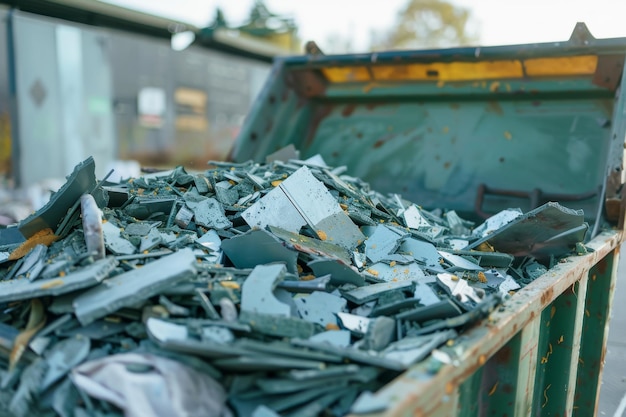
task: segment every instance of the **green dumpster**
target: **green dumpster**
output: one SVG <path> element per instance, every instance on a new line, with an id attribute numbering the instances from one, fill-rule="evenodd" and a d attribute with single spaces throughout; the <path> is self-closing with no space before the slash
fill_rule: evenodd
<path id="1" fill-rule="evenodd" d="M 306 157 L 320 153 L 330 166 L 348 166 L 348 172 L 369 182 L 377 191 L 397 193 L 428 208 L 444 207 L 476 221 L 513 206 L 526 211 L 550 201 L 558 201 L 572 208 L 583 209 L 590 229 L 587 239 L 588 254 L 567 258 L 505 302 L 498 310 L 467 332 L 453 346 L 458 358 L 434 372 L 431 360 L 424 360 L 374 394 L 375 398 L 387 402 L 386 416 L 590 416 L 596 413 L 619 250 L 623 237 L 623 165 L 626 130 L 626 95 L 621 87 L 626 53 L 626 39 L 594 39 L 583 24 L 578 24 L 569 41 L 539 44 L 416 51 L 400 51 L 333 56 L 317 55 L 277 58 L 271 74 L 242 129 L 232 153 L 234 161 L 257 160 L 291 143 Z"/>

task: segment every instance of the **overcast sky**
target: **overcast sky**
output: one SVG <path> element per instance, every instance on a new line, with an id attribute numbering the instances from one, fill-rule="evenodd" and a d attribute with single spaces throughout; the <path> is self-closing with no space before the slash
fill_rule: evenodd
<path id="1" fill-rule="evenodd" d="M 470 9 L 480 28 L 480 45 L 494 45 L 558 41 L 567 40 L 576 22 L 585 21 L 594 37 L 626 37 L 626 25 L 624 21 L 626 14 L 626 0 L 451 0 L 456 4 Z M 300 37 L 304 40 L 314 40 L 323 48 L 333 48 L 327 42 L 334 33 L 350 40 L 355 51 L 365 51 L 369 43 L 371 31 L 389 29 L 393 24 L 398 12 L 406 0 L 268 0 L 264 2 L 272 12 L 293 17 L 298 26 Z M 188 22 L 201 27 L 212 21 L 217 6 L 222 7 L 228 23 L 235 25 L 244 22 L 254 0 L 105 0 L 112 3 Z"/>

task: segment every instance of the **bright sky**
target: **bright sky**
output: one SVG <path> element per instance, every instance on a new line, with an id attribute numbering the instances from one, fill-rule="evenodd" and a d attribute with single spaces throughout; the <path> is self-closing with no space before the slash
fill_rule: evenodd
<path id="1" fill-rule="evenodd" d="M 623 20 L 626 15 L 626 0 L 450 0 L 455 4 L 469 8 L 480 29 L 480 45 L 498 45 L 558 41 L 567 41 L 577 21 L 584 21 L 596 38 L 615 37 L 626 37 L 626 25 Z M 407 0 L 264 0 L 267 7 L 274 13 L 293 17 L 299 29 L 300 37 L 304 40 L 315 40 L 322 49 L 332 50 L 334 46 L 328 42 L 332 35 L 336 34 L 351 41 L 353 51 L 366 51 L 372 30 L 382 31 L 393 26 L 398 11 Z M 202 27 L 213 20 L 216 5 L 221 7 L 229 24 L 236 25 L 244 22 L 254 0 L 104 0 L 116 4 L 183 21 Z"/>

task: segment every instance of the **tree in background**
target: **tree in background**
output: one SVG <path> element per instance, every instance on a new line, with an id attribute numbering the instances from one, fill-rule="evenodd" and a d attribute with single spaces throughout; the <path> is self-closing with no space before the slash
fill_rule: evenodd
<path id="1" fill-rule="evenodd" d="M 391 31 L 385 34 L 374 33 L 372 37 L 372 50 L 403 49 L 437 48 L 469 45 L 478 42 L 478 34 L 471 29 L 471 14 L 469 10 L 455 5 L 445 0 L 409 0 L 407 4 L 398 14 L 396 23 Z"/>

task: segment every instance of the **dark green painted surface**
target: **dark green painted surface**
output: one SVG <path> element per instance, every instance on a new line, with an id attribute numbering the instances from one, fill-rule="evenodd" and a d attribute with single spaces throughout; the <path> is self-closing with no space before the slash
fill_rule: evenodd
<path id="1" fill-rule="evenodd" d="M 305 158 L 320 153 L 331 166 L 348 165 L 348 174 L 362 178 L 380 192 L 395 192 L 428 208 L 439 207 L 456 210 L 471 218 L 474 213 L 479 186 L 525 192 L 538 189 L 547 194 L 570 195 L 596 193 L 596 197 L 570 201 L 559 199 L 569 207 L 584 209 L 588 222 L 593 222 L 597 213 L 608 161 L 619 152 L 612 138 L 623 138 L 626 125 L 613 121 L 621 115 L 614 114 L 616 82 L 603 84 L 599 79 L 619 78 L 622 69 L 606 69 L 607 58 L 614 65 L 622 65 L 626 39 L 592 41 L 586 46 L 566 43 L 485 48 L 466 48 L 432 51 L 388 52 L 375 54 L 311 57 L 290 57 L 277 60 L 272 73 L 241 131 L 232 154 L 234 160 L 263 160 L 264 156 L 292 143 Z M 371 67 L 377 65 L 515 59 L 534 57 L 556 57 L 594 54 L 600 56 L 597 75 L 446 82 L 430 81 L 393 81 L 330 83 L 322 76 L 321 68 L 361 65 Z M 483 205 L 484 211 L 493 213 L 508 207 L 532 208 L 526 199 L 491 197 Z"/>
<path id="2" fill-rule="evenodd" d="M 513 417 L 515 414 L 516 386 L 518 379 L 521 342 L 521 333 L 518 333 L 480 368 L 480 370 L 474 373 L 459 386 L 459 396 L 458 417 L 464 417 L 479 416 L 483 417 L 498 416 L 508 416 Z"/>
<path id="3" fill-rule="evenodd" d="M 570 374 L 573 370 L 571 364 L 572 356 L 575 343 L 575 324 L 579 286 L 578 280 L 574 285 L 567 290 L 546 307 L 541 315 L 540 332 L 537 348 L 538 353 L 533 400 L 531 415 L 536 416 L 561 416 L 566 406 L 568 389 L 575 389 L 569 386 Z"/>
<path id="4" fill-rule="evenodd" d="M 604 356 L 606 339 L 607 325 L 611 308 L 612 289 L 615 284 L 616 275 L 614 270 L 615 252 L 604 258 L 589 271 L 589 275 L 585 305 L 585 313 L 582 326 L 583 333 L 577 370 L 576 390 L 574 400 L 573 415 L 582 417 L 594 415 Z"/>

